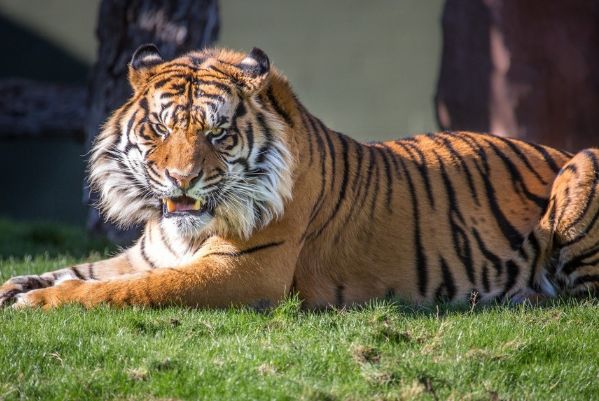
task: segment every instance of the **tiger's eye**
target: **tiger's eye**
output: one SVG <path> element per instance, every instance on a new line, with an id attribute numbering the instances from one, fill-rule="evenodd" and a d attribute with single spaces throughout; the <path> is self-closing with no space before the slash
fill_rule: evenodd
<path id="1" fill-rule="evenodd" d="M 163 137 L 166 137 L 169 133 L 168 129 L 162 124 L 153 124 L 153 128 L 157 134 Z"/>
<path id="2" fill-rule="evenodd" d="M 219 140 L 225 137 L 227 133 L 227 130 L 223 128 L 216 128 L 215 129 L 211 129 L 211 130 L 206 132 L 206 137 L 207 135 L 208 139 L 214 142 Z"/>

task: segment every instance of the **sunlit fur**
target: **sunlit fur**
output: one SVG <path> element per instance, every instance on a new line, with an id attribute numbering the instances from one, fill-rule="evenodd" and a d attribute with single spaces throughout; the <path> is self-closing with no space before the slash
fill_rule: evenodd
<path id="1" fill-rule="evenodd" d="M 271 305 L 296 292 L 307 308 L 358 305 L 373 298 L 392 297 L 415 303 L 499 301 L 504 302 L 534 301 L 558 295 L 585 295 L 599 290 L 599 149 L 588 149 L 574 154 L 518 140 L 468 132 L 443 132 L 378 143 L 362 143 L 328 128 L 302 105 L 283 76 L 270 66 L 267 56 L 257 48 L 246 54 L 208 49 L 165 62 L 153 46 L 142 46 L 132 58 L 129 77 L 135 94 L 107 121 L 94 146 L 89 168 L 93 187 L 100 192 L 103 215 L 124 226 L 143 222 L 143 231 L 137 243 L 112 259 L 73 266 L 44 274 L 14 278 L 0 288 L 0 304 L 52 307 L 66 303 L 157 306 L 177 304 L 198 307 L 224 307 L 232 305 Z M 205 200 L 207 206 L 193 214 L 162 214 L 163 198 L 178 198 L 184 191 L 188 198 Z"/>
<path id="2" fill-rule="evenodd" d="M 190 141 L 205 141 L 205 136 L 211 129 L 222 128 L 229 130 L 228 136 L 236 136 L 237 146 L 220 153 L 226 142 L 210 149 L 221 162 L 218 188 L 204 191 L 205 180 L 200 180 L 187 191 L 187 195 L 206 198 L 216 206 L 214 218 L 206 215 L 165 218 L 162 222 L 169 231 L 177 231 L 184 236 L 193 236 L 204 230 L 214 233 L 225 234 L 233 232 L 245 237 L 283 213 L 285 201 L 291 197 L 293 160 L 287 148 L 285 131 L 281 129 L 280 117 L 263 108 L 254 95 L 257 89 L 236 86 L 225 74 L 228 70 L 233 78 L 240 71 L 232 65 L 242 62 L 241 54 L 224 51 L 193 53 L 163 65 L 154 74 L 147 72 L 147 80 L 139 84 L 132 99 L 114 113 L 105 125 L 94 146 L 90 164 L 90 177 L 92 185 L 101 194 L 99 206 L 106 218 L 124 227 L 145 222 L 151 218 L 161 216 L 161 198 L 178 196 L 182 192 L 170 183 L 164 173 L 164 165 L 156 168 L 148 164 L 148 156 L 171 138 L 164 139 L 152 129 L 152 122 L 160 122 L 172 130 L 193 130 L 196 137 Z M 253 141 L 250 145 L 238 130 L 238 125 L 244 128 L 250 120 L 253 125 Z M 274 71 L 269 78 L 284 86 L 287 82 Z M 208 175 L 213 167 L 207 164 L 199 167 Z M 195 161 L 182 159 L 178 164 L 184 167 Z M 248 85 L 254 84 L 261 77 L 248 77 Z M 235 118 L 241 107 L 246 115 Z M 221 78 L 217 82 L 218 86 L 213 85 L 215 78 Z M 174 132 L 169 135 L 182 134 Z"/>

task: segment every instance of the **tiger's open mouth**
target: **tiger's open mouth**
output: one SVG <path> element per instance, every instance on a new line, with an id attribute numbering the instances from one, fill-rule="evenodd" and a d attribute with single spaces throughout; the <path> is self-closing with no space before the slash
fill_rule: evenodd
<path id="1" fill-rule="evenodd" d="M 205 199 L 195 199 L 184 195 L 173 198 L 167 198 L 163 199 L 163 215 L 166 217 L 181 215 L 199 215 L 205 212 L 209 211 L 209 206 Z"/>

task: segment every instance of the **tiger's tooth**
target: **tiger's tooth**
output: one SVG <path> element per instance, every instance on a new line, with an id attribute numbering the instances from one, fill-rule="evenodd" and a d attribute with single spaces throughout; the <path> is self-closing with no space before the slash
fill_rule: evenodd
<path id="1" fill-rule="evenodd" d="M 169 199 L 166 200 L 167 211 L 170 213 L 174 212 L 176 209 L 176 207 L 175 202 Z"/>
<path id="2" fill-rule="evenodd" d="M 199 199 L 197 199 L 194 204 L 193 206 L 193 210 L 198 210 L 200 209 L 202 205 L 202 201 Z"/>

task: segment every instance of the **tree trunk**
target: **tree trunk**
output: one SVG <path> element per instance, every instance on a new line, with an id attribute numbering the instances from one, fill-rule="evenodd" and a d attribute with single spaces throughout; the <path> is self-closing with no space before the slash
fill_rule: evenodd
<path id="1" fill-rule="evenodd" d="M 442 129 L 487 131 L 499 135 L 518 137 L 572 151 L 592 146 L 599 146 L 599 21 L 599 2 L 584 0 L 557 0 L 535 1 L 509 0 L 446 0 L 443 16 L 443 52 L 436 99 L 437 118 Z"/>
<path id="2" fill-rule="evenodd" d="M 101 125 L 113 110 L 122 105 L 131 94 L 131 89 L 127 81 L 127 65 L 135 49 L 142 44 L 155 43 L 166 60 L 189 50 L 202 48 L 212 45 L 217 38 L 219 27 L 218 0 L 102 0 L 100 7 L 96 33 L 99 41 L 98 60 L 93 69 L 89 89 L 89 111 L 85 126 L 86 150 L 90 148 L 93 140 Z M 96 208 L 89 207 L 88 228 L 94 232 L 105 234 L 112 240 L 118 243 L 128 243 L 137 236 L 138 230 L 119 231 L 114 225 L 103 221 Z M 98 196 L 85 188 L 87 205 L 93 205 Z"/>

